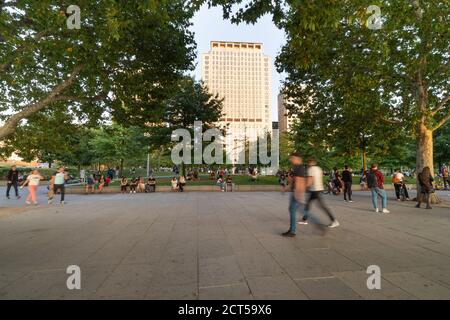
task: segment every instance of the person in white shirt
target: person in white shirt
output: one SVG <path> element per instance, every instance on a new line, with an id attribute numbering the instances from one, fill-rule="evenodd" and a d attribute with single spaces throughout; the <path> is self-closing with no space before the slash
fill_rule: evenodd
<path id="1" fill-rule="evenodd" d="M 409 196 L 407 188 L 405 182 L 405 177 L 401 171 L 397 169 L 393 175 L 392 176 L 392 181 L 394 185 L 397 201 L 401 201 L 400 196 L 402 190 L 403 190 L 406 200 L 409 200 Z"/>
<path id="2" fill-rule="evenodd" d="M 311 204 L 314 200 L 317 200 L 319 205 L 329 217 L 331 221 L 330 228 L 334 228 L 340 225 L 332 213 L 330 209 L 326 206 L 322 197 L 322 194 L 324 190 L 323 177 L 323 172 L 321 168 L 317 166 L 317 163 L 315 159 L 311 159 L 308 161 L 307 178 L 306 184 L 310 190 L 310 194 L 306 205 L 305 210 L 309 212 Z"/>
<path id="3" fill-rule="evenodd" d="M 43 180 L 43 178 L 40 174 L 38 170 L 33 170 L 31 174 L 27 177 L 26 181 L 22 187 L 22 188 L 26 185 L 28 185 L 29 193 L 28 198 L 27 196 L 26 202 L 27 204 L 31 204 L 31 200 L 36 206 L 38 204 L 36 195 L 40 180 Z"/>

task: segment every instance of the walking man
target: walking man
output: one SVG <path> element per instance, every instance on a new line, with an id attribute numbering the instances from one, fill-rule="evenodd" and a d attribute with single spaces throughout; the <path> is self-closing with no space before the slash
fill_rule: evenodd
<path id="1" fill-rule="evenodd" d="M 371 169 L 367 175 L 367 181 L 368 187 L 371 191 L 372 198 L 372 202 L 376 213 L 380 212 L 378 205 L 378 197 L 381 197 L 382 213 L 391 213 L 387 208 L 387 196 L 386 192 L 384 188 L 384 177 L 382 173 L 378 169 L 378 164 L 372 164 Z"/>
<path id="2" fill-rule="evenodd" d="M 303 201 L 306 188 L 305 177 L 305 169 L 303 165 L 303 161 L 301 155 L 295 152 L 291 154 L 289 160 L 293 167 L 292 170 L 292 175 L 291 192 L 289 205 L 290 221 L 290 229 L 286 232 L 281 235 L 287 237 L 296 237 L 297 219 L 297 211 L 301 205 L 302 200 Z M 304 216 L 303 221 L 306 221 L 307 213 L 304 209 Z"/>
<path id="3" fill-rule="evenodd" d="M 60 191 L 61 195 L 60 203 L 65 205 L 65 184 L 68 179 L 69 179 L 68 175 L 65 171 L 65 167 L 60 167 L 58 170 L 52 177 L 50 184 L 53 185 L 53 190 L 54 194 L 57 194 L 58 190 Z M 52 203 L 52 199 L 49 199 L 48 202 L 50 204 Z"/>
<path id="4" fill-rule="evenodd" d="M 310 159 L 308 162 L 308 169 L 306 175 L 306 187 L 309 187 L 310 191 L 309 197 L 306 204 L 305 211 L 309 212 L 311 204 L 315 199 L 318 203 L 322 210 L 327 214 L 331 221 L 330 228 L 334 228 L 340 225 L 334 216 L 331 211 L 325 204 L 322 195 L 324 190 L 323 177 L 323 172 L 321 168 L 317 164 L 316 159 Z"/>
<path id="5" fill-rule="evenodd" d="M 7 187 L 6 196 L 9 200 L 10 198 L 10 193 L 11 187 L 13 187 L 15 192 L 15 195 L 17 199 L 20 199 L 20 196 L 18 192 L 19 173 L 16 166 L 14 164 L 8 172 L 7 177 Z"/>
<path id="6" fill-rule="evenodd" d="M 352 172 L 348 165 L 345 165 L 345 169 L 342 173 L 342 179 L 344 183 L 344 201 L 346 201 L 347 203 L 347 195 L 348 197 L 348 202 L 353 203 L 352 202 L 352 183 L 353 181 Z"/>

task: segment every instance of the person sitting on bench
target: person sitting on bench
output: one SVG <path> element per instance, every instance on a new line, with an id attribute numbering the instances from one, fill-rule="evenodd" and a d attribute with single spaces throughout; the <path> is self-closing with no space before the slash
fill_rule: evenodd
<path id="1" fill-rule="evenodd" d="M 150 176 L 145 187 L 145 192 L 148 193 L 155 192 L 156 190 L 156 179 L 152 176 Z"/>

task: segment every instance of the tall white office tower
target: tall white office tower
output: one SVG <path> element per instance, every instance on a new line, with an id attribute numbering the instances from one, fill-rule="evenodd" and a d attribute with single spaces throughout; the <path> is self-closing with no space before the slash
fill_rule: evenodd
<path id="1" fill-rule="evenodd" d="M 261 136 L 272 131 L 271 74 L 271 58 L 263 53 L 263 45 L 259 43 L 212 41 L 210 51 L 202 55 L 202 79 L 213 94 L 217 94 L 224 99 L 224 116 L 218 124 L 222 127 L 227 126 L 226 148 L 227 154 L 233 164 L 244 164 L 242 157 L 245 153 L 241 147 L 245 141 L 250 142 L 255 141 L 257 136 Z"/>

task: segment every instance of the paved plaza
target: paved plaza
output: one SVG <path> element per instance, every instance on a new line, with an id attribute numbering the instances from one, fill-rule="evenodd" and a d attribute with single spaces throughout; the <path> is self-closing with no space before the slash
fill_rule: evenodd
<path id="1" fill-rule="evenodd" d="M 24 208 L 23 201 L 10 200 L 0 211 L 0 299 L 450 299 L 450 207 L 445 205 L 430 210 L 416 209 L 413 202 L 389 202 L 392 214 L 377 214 L 372 211 L 368 193 L 356 193 L 354 204 L 346 204 L 341 197 L 324 196 L 341 223 L 341 227 L 322 235 L 312 226 L 299 226 L 297 238 L 284 238 L 279 235 L 288 229 L 288 196 L 276 192 L 232 193 L 202 193 L 190 192 L 125 195 L 69 195 L 67 204 Z M 81 290 L 68 291 L 66 268 L 70 265 L 78 265 L 81 269 Z M 366 268 L 371 265 L 378 265 L 381 269 L 381 290 L 368 290 Z"/>

